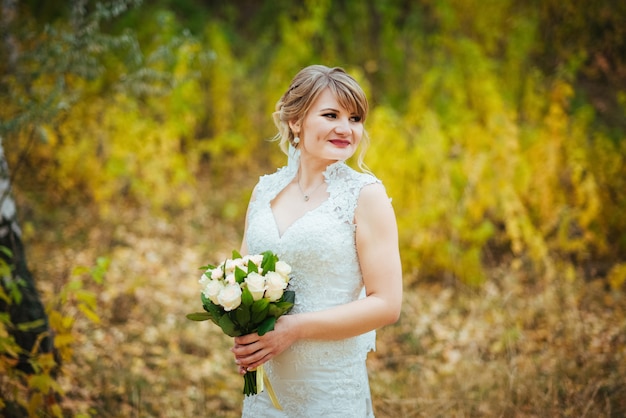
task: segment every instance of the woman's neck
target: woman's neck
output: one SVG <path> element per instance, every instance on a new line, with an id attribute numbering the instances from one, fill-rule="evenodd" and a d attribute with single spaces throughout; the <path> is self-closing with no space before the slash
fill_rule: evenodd
<path id="1" fill-rule="evenodd" d="M 300 187 L 305 190 L 318 185 L 324 181 L 324 173 L 329 166 L 337 162 L 338 161 L 304 158 L 301 157 L 297 178 Z"/>

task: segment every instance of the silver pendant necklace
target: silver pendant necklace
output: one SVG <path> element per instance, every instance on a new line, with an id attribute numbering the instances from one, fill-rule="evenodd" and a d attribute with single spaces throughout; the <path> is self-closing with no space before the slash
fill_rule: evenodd
<path id="1" fill-rule="evenodd" d="M 308 194 L 305 193 L 302 188 L 300 184 L 300 177 L 298 174 L 297 183 L 298 187 L 302 195 L 305 202 L 308 202 L 310 198 L 321 186 L 321 185 L 325 183 L 325 181 L 323 181 L 319 184 Z"/>

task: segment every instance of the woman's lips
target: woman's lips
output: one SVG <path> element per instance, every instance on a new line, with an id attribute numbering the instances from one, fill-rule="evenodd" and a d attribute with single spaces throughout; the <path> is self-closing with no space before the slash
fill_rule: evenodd
<path id="1" fill-rule="evenodd" d="M 347 147 L 351 145 L 350 141 L 346 140 L 342 140 L 337 139 L 333 140 L 330 140 L 330 142 L 334 145 L 338 147 Z"/>

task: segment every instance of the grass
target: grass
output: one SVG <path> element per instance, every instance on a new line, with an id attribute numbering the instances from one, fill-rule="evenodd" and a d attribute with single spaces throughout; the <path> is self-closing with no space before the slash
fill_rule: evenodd
<path id="1" fill-rule="evenodd" d="M 369 355 L 370 380 L 377 417 L 620 417 L 626 415 L 626 301 L 623 294 L 610 293 L 600 280 L 585 281 L 574 271 L 551 280 L 529 277 L 523 270 L 493 269 L 488 282 L 479 289 L 436 283 L 421 283 L 417 277 L 406 276 L 405 298 L 400 322 L 378 331 L 377 351 Z M 51 299 L 76 265 L 93 265 L 98 256 L 109 256 L 111 263 L 103 285 L 90 284 L 90 289 L 98 293 L 100 324 L 95 324 L 76 313 L 74 360 L 64 365 L 59 381 L 66 393 L 62 404 L 68 416 L 129 417 L 239 417 L 243 382 L 237 373 L 230 351 L 230 339 L 209 322 L 197 323 L 185 319 L 185 314 L 198 309 L 198 266 L 221 258 L 240 245 L 236 223 L 218 222 L 199 206 L 169 218 L 155 216 L 141 210 L 119 208 L 108 221 L 96 220 L 90 208 L 82 208 L 71 214 L 50 214 L 27 223 L 26 244 L 30 264 L 45 300 Z"/>

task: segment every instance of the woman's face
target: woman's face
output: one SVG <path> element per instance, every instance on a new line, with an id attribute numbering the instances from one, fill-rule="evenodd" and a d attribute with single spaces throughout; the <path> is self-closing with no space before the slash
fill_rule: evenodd
<path id="1" fill-rule="evenodd" d="M 361 117 L 341 106 L 330 89 L 325 89 L 314 102 L 303 120 L 299 134 L 301 140 L 300 145 L 301 152 L 303 157 L 307 154 L 310 156 L 325 160 L 343 161 L 351 157 L 355 152 L 363 134 L 364 128 Z"/>

